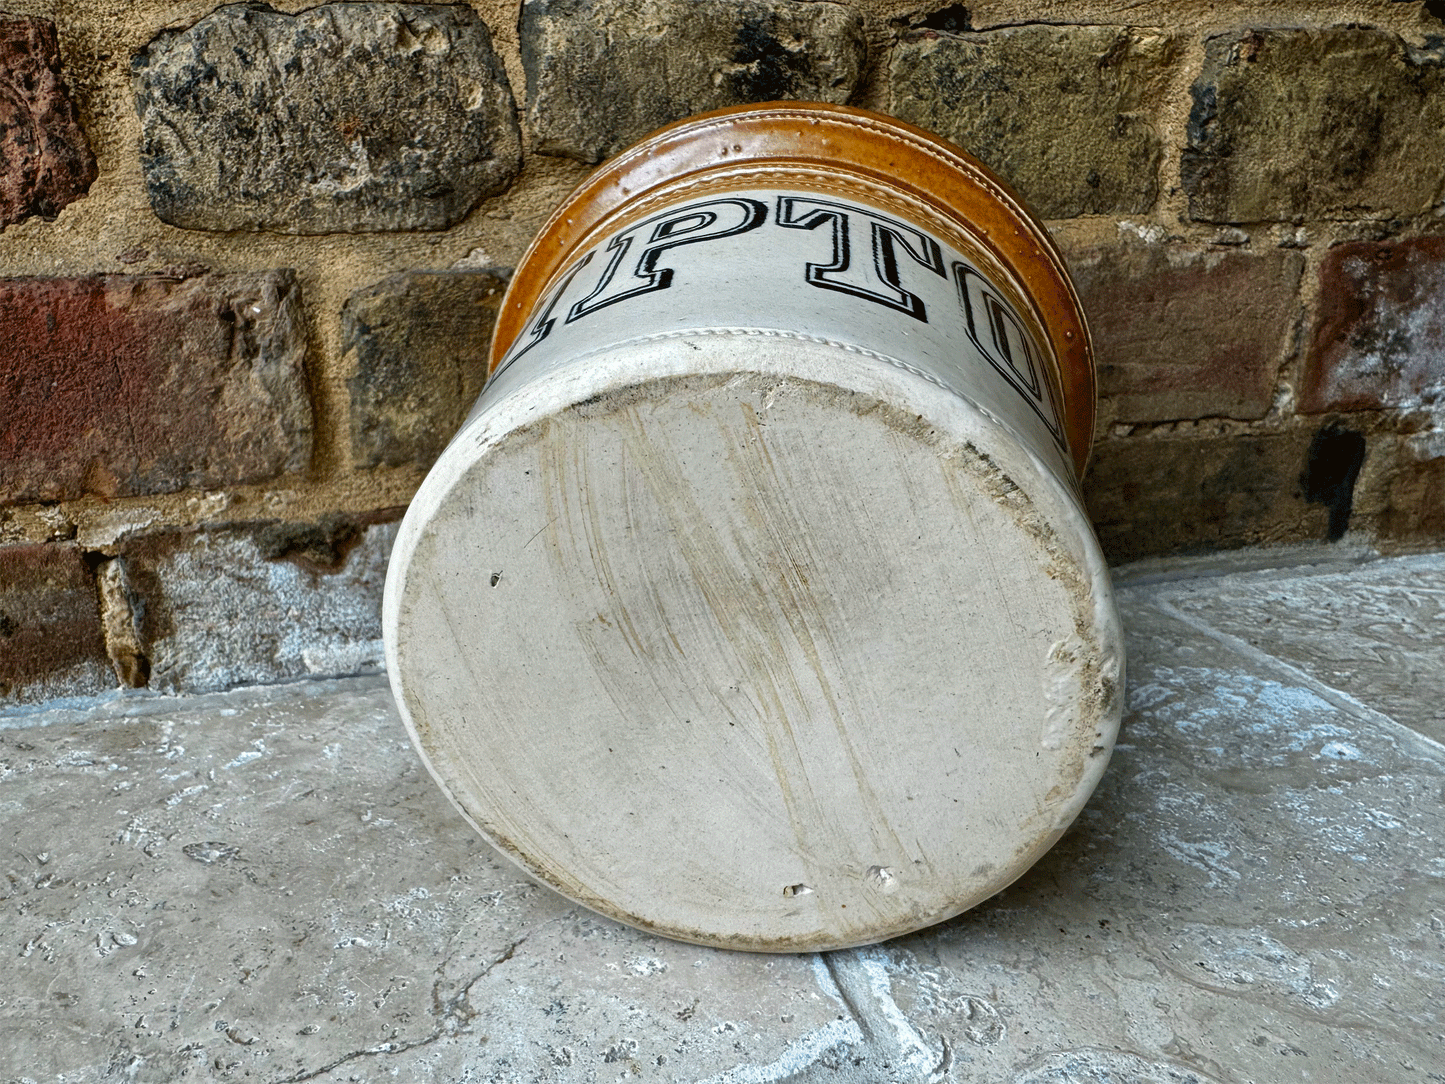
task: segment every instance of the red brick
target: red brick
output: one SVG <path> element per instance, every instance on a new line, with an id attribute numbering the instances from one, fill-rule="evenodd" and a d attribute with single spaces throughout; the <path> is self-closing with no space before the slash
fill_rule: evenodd
<path id="1" fill-rule="evenodd" d="M 1125 243 L 1076 253 L 1069 263 L 1093 333 L 1100 384 L 1098 422 L 1101 428 L 1115 422 L 1155 422 L 1216 417 L 1257 420 L 1269 410 L 1276 373 L 1295 322 L 1303 260 L 1299 253 L 1273 250 L 1260 254 L 1244 251 Z"/>
<path id="2" fill-rule="evenodd" d="M 0 501 L 70 499 L 89 494 L 117 497 L 260 481 L 305 468 L 311 453 L 311 411 L 304 374 L 305 339 L 299 312 L 299 292 L 291 271 L 204 275 L 188 278 L 110 275 L 67 279 L 0 279 L 0 340 L 7 344 L 6 366 L 0 373 L 0 399 L 7 413 L 0 434 Z"/>
<path id="3" fill-rule="evenodd" d="M 92 694 L 115 685 L 104 644 L 97 594 L 91 571 L 77 546 L 63 544 L 37 544 L 0 547 L 0 697 L 18 700 L 37 700 L 66 695 Z"/>
<path id="4" fill-rule="evenodd" d="M 61 77 L 55 27 L 46 19 L 0 16 L 0 228 L 34 215 L 54 217 L 63 207 L 84 195 L 96 176 L 96 164 Z"/>
<path id="5" fill-rule="evenodd" d="M 1361 242 L 1338 245 L 1328 251 L 1321 266 L 1319 311 L 1312 334 L 1299 396 L 1299 409 L 1306 413 L 1428 406 L 1445 398 L 1445 238 L 1434 237 L 1392 242 Z"/>

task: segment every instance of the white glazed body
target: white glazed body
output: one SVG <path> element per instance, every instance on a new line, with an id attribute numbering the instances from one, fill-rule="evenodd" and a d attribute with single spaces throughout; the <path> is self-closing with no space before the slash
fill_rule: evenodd
<path id="1" fill-rule="evenodd" d="M 1064 477 L 1073 479 L 1046 356 L 1029 330 L 1029 317 L 1008 299 L 1021 291 L 978 250 L 968 254 L 895 213 L 836 194 L 773 190 L 732 191 L 686 200 L 619 231 L 584 254 L 559 276 L 502 360 L 478 405 L 604 345 L 678 332 L 786 332 L 869 354 L 968 399 L 1012 430 Z M 711 224 L 688 228 L 706 216 L 716 216 Z"/>
<path id="2" fill-rule="evenodd" d="M 540 299 L 462 429 L 419 491 L 399 535 L 383 607 L 388 663 L 400 710 L 429 769 L 471 824 L 537 878 L 602 913 L 682 939 L 736 948 L 795 950 L 864 944 L 942 920 L 992 895 L 1026 870 L 1074 819 L 1103 771 L 1118 725 L 1123 652 L 1106 569 L 1083 513 L 1048 368 L 1019 284 L 921 225 L 833 192 L 746 189 L 684 199 L 603 239 L 564 270 Z"/>

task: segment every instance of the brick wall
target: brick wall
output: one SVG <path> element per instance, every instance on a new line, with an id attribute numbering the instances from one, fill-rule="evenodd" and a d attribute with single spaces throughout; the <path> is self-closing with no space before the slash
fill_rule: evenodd
<path id="1" fill-rule="evenodd" d="M 187 0 L 0 1 L 0 540 L 0 695 L 22 702 L 130 685 L 184 691 L 376 667 L 380 658 L 376 608 L 395 521 L 479 388 L 482 352 L 508 272 L 544 216 L 594 164 L 664 122 L 712 107 L 788 96 L 846 102 L 890 112 L 946 135 L 1005 173 L 1048 221 L 1074 266 L 1096 336 L 1101 379 L 1100 432 L 1087 485 L 1089 507 L 1111 558 L 1343 537 L 1391 550 L 1445 542 L 1445 3 L 988 0 L 944 7 L 885 0 L 530 0 L 449 5 L 358 3 L 219 6 Z"/>

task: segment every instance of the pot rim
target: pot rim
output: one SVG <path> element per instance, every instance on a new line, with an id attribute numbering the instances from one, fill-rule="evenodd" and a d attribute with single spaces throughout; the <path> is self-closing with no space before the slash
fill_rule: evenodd
<path id="1" fill-rule="evenodd" d="M 844 174 L 926 204 L 1014 278 L 1042 334 L 1072 462 L 1082 478 L 1094 435 L 1097 382 L 1091 339 L 1082 308 L 1061 253 L 1041 221 L 1003 180 L 977 159 L 933 134 L 898 119 L 852 107 L 814 102 L 782 101 L 731 107 L 692 116 L 662 128 L 598 167 L 553 212 L 522 257 L 499 309 L 488 362 L 488 375 L 495 371 L 545 291 L 576 255 L 632 217 L 629 210 L 675 187 L 746 186 L 763 166 L 784 171 Z"/>

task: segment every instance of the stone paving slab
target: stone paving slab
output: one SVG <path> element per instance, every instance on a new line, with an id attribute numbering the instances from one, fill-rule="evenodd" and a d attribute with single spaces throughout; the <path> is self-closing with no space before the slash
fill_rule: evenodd
<path id="1" fill-rule="evenodd" d="M 1279 582 L 1277 573 L 1268 570 L 1215 582 L 1191 582 L 1160 591 L 1156 599 L 1203 628 L 1235 638 L 1291 665 L 1303 674 L 1431 738 L 1445 751 L 1445 553 L 1395 561 L 1380 561 L 1352 570 L 1328 570 Z"/>
<path id="2" fill-rule="evenodd" d="M 1244 1084 L 1251 1081 L 1445 1082 L 1445 752 L 1439 744 L 1445 558 L 1437 556 L 1322 567 L 1140 579 L 1120 591 L 1130 650 L 1129 709 L 1121 742 L 1099 792 L 1063 842 L 1011 889 L 946 925 L 870 949 L 809 956 L 753 956 L 666 942 L 600 918 L 531 883 L 477 839 L 441 797 L 411 751 L 380 679 L 312 682 L 188 698 L 133 696 L 0 716 L 0 863 L 0 1081 L 708 1081 L 718 1084 L 987 1081 L 1014 1084 Z"/>

